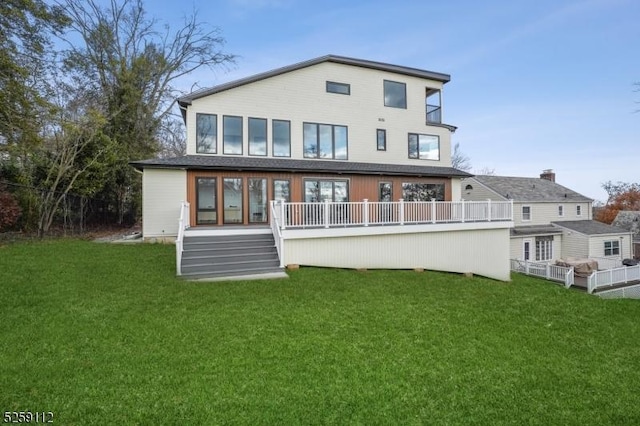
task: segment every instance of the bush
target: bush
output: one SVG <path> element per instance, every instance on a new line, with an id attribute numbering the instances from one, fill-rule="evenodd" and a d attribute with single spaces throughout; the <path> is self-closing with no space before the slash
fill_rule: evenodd
<path id="1" fill-rule="evenodd" d="M 9 192 L 5 184 L 0 183 L 0 230 L 12 227 L 17 223 L 21 213 L 21 209 L 16 199 L 13 194 Z"/>

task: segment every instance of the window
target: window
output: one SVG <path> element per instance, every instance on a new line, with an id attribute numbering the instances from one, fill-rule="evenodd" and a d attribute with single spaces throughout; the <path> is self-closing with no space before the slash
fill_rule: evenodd
<path id="1" fill-rule="evenodd" d="M 273 183 L 274 190 L 273 199 L 276 200 L 281 200 L 286 202 L 290 202 L 290 180 L 274 180 Z"/>
<path id="2" fill-rule="evenodd" d="M 242 117 L 228 116 L 223 116 L 223 154 L 242 154 L 243 150 L 242 143 L 243 143 L 242 122 Z"/>
<path id="3" fill-rule="evenodd" d="M 402 183 L 403 195 L 403 200 L 408 201 L 431 201 L 433 198 L 437 201 L 444 201 L 445 185 L 443 184 L 415 183 Z"/>
<path id="4" fill-rule="evenodd" d="M 196 149 L 197 153 L 210 153 L 215 154 L 217 147 L 217 115 L 211 114 L 204 114 L 196 113 Z"/>
<path id="5" fill-rule="evenodd" d="M 531 207 L 529 206 L 523 206 L 522 209 L 522 221 L 530 221 L 531 219 Z"/>
<path id="6" fill-rule="evenodd" d="M 473 186 L 470 184 L 468 184 L 465 186 L 465 190 L 469 191 L 473 190 Z"/>
<path id="7" fill-rule="evenodd" d="M 535 237 L 535 243 L 536 261 L 542 261 L 551 260 L 553 256 L 552 250 L 553 248 L 553 236 L 545 236 L 541 237 Z"/>
<path id="8" fill-rule="evenodd" d="M 393 186 L 391 182 L 380 182 L 379 185 L 379 201 L 382 202 L 392 202 L 392 188 Z"/>
<path id="9" fill-rule="evenodd" d="M 563 205 L 559 205 L 558 208 L 558 215 L 559 217 L 563 217 L 564 215 L 564 209 Z"/>
<path id="10" fill-rule="evenodd" d="M 266 156 L 267 154 L 267 119 L 249 118 L 248 124 L 249 138 L 249 155 Z"/>
<path id="11" fill-rule="evenodd" d="M 331 202 L 348 202 L 348 181 L 320 180 L 304 180 L 305 196 L 305 202 L 323 202 L 327 200 Z"/>
<path id="12" fill-rule="evenodd" d="M 326 91 L 330 93 L 333 93 L 346 95 L 350 95 L 350 85 L 348 84 L 328 81 L 326 83 Z"/>
<path id="13" fill-rule="evenodd" d="M 282 120 L 273 120 L 272 124 L 273 136 L 272 134 L 273 144 L 273 156 L 278 157 L 291 157 L 290 129 L 290 122 Z"/>
<path id="14" fill-rule="evenodd" d="M 223 178 L 223 185 L 224 189 L 223 196 L 224 200 L 223 201 L 224 206 L 223 223 L 243 223 L 243 179 L 239 178 Z"/>
<path id="15" fill-rule="evenodd" d="M 441 110 L 441 94 L 440 90 L 426 88 L 426 123 L 442 123 Z"/>
<path id="16" fill-rule="evenodd" d="M 303 130 L 304 158 L 310 158 L 333 159 L 347 159 L 347 148 L 348 144 L 347 127 L 343 126 L 309 123 L 304 123 Z"/>
<path id="17" fill-rule="evenodd" d="M 578 205 L 576 207 L 576 214 L 577 216 L 581 216 L 581 207 L 582 206 Z"/>
<path id="18" fill-rule="evenodd" d="M 205 224 L 217 224 L 217 199 L 216 195 L 217 191 L 215 178 L 208 178 L 198 177 L 196 180 L 196 200 L 197 207 L 196 222 L 198 225 Z"/>
<path id="19" fill-rule="evenodd" d="M 384 80 L 384 105 L 388 107 L 400 108 L 407 109 L 406 87 L 405 83 L 396 82 L 392 81 Z"/>
<path id="20" fill-rule="evenodd" d="M 439 136 L 432 135 L 416 134 L 410 133 L 408 136 L 408 157 L 411 159 L 422 159 L 438 161 L 440 159 L 439 140 Z"/>
<path id="21" fill-rule="evenodd" d="M 267 222 L 267 179 L 261 178 L 249 178 L 247 183 L 249 195 L 249 223 L 263 223 Z"/>
<path id="22" fill-rule="evenodd" d="M 385 151 L 386 149 L 386 130 L 382 129 L 377 129 L 377 150 L 380 151 Z"/>
<path id="23" fill-rule="evenodd" d="M 619 241 L 615 240 L 610 240 L 612 241 L 604 241 L 604 255 L 607 256 L 614 256 L 620 255 L 620 245 Z"/>

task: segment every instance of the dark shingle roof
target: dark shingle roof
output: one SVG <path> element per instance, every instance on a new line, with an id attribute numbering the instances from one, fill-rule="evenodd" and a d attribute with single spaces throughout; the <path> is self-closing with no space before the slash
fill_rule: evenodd
<path id="1" fill-rule="evenodd" d="M 557 183 L 541 178 L 517 177 L 478 175 L 473 178 L 495 192 L 506 198 L 519 202 L 591 202 L 593 200 L 580 194 Z"/>
<path id="2" fill-rule="evenodd" d="M 448 177 L 468 177 L 472 175 L 451 167 L 443 167 L 412 165 L 400 165 L 341 161 L 285 159 L 262 157 L 188 155 L 180 157 L 134 161 L 131 165 L 140 170 L 148 168 L 201 169 L 232 170 L 264 171 L 304 172 L 327 173 L 344 173 L 373 175 L 392 175 Z"/>
<path id="3" fill-rule="evenodd" d="M 329 62 L 385 71 L 411 76 L 429 79 L 445 83 L 450 81 L 450 76 L 446 74 L 408 67 L 372 61 L 333 55 L 327 55 L 254 75 L 241 79 L 197 91 L 181 97 L 178 99 L 178 103 L 182 106 L 190 105 L 193 100 L 226 90 L 272 77 L 325 62 Z"/>
<path id="4" fill-rule="evenodd" d="M 558 229 L 558 228 L 551 225 L 532 225 L 528 226 L 518 226 L 511 229 L 510 236 L 527 236 L 538 235 L 545 234 L 543 235 L 554 234 L 561 234 L 562 230 Z"/>
<path id="5" fill-rule="evenodd" d="M 569 229 L 576 232 L 586 235 L 596 235 L 617 234 L 624 233 L 628 234 L 629 231 L 617 227 L 593 220 L 579 220 L 575 221 L 564 221 L 552 222 L 553 225 Z"/>

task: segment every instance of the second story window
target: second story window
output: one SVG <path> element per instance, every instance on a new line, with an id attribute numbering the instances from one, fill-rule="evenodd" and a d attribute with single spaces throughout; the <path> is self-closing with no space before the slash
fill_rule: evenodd
<path id="1" fill-rule="evenodd" d="M 241 155 L 243 152 L 243 145 L 242 117 L 230 116 L 223 116 L 223 154 L 237 154 Z"/>
<path id="2" fill-rule="evenodd" d="M 531 219 L 531 207 L 529 206 L 523 206 L 522 209 L 522 221 L 530 221 Z"/>
<path id="3" fill-rule="evenodd" d="M 384 80 L 384 105 L 388 107 L 400 108 L 407 109 L 407 103 L 406 84 L 404 83 Z"/>
<path id="4" fill-rule="evenodd" d="M 380 151 L 385 151 L 386 149 L 386 130 L 384 129 L 377 129 L 377 150 Z"/>
<path id="5" fill-rule="evenodd" d="M 441 94 L 440 90 L 428 88 L 426 90 L 426 123 L 441 123 L 442 121 L 441 98 Z"/>
<path id="6" fill-rule="evenodd" d="M 272 120 L 272 135 L 273 145 L 272 152 L 274 157 L 291 157 L 290 126 L 290 122 L 283 120 Z"/>
<path id="7" fill-rule="evenodd" d="M 267 156 L 267 119 L 249 118 L 248 124 L 249 140 L 249 155 Z"/>
<path id="8" fill-rule="evenodd" d="M 303 132 L 304 158 L 334 159 L 345 160 L 348 158 L 348 132 L 346 126 L 331 125 L 311 123 L 304 123 L 303 128 Z"/>
<path id="9" fill-rule="evenodd" d="M 435 135 L 415 134 L 409 133 L 408 138 L 408 157 L 411 159 L 440 160 L 439 137 Z"/>
<path id="10" fill-rule="evenodd" d="M 564 215 L 564 209 L 563 205 L 558 205 L 558 215 L 559 217 L 563 217 Z"/>
<path id="11" fill-rule="evenodd" d="M 581 207 L 582 206 L 578 205 L 576 207 L 576 216 L 581 216 Z"/>
<path id="12" fill-rule="evenodd" d="M 196 153 L 206 153 L 215 154 L 217 146 L 217 115 L 211 114 L 206 114 L 196 113 Z"/>
<path id="13" fill-rule="evenodd" d="M 333 93 L 346 95 L 350 95 L 350 85 L 345 83 L 341 83 L 328 81 L 326 83 L 326 91 L 329 93 Z"/>

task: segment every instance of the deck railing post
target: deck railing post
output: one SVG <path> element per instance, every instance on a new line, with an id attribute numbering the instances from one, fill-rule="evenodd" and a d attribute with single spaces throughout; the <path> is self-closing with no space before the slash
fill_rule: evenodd
<path id="1" fill-rule="evenodd" d="M 525 272 L 528 276 L 529 274 L 529 263 L 525 258 Z"/>
<path id="2" fill-rule="evenodd" d="M 329 228 L 329 219 L 330 219 L 329 215 L 330 211 L 329 205 L 329 201 L 327 198 L 324 203 L 324 226 L 325 228 Z"/>
<path id="3" fill-rule="evenodd" d="M 404 225 L 404 199 L 400 198 L 399 201 L 399 216 L 400 225 Z"/>
<path id="4" fill-rule="evenodd" d="M 551 275 L 550 274 L 550 266 L 548 262 L 546 265 L 546 269 L 545 274 L 546 272 L 546 278 L 549 279 L 550 279 Z"/>
<path id="5" fill-rule="evenodd" d="M 492 219 L 492 208 L 491 199 L 487 199 L 487 206 L 488 206 L 487 210 L 488 214 L 487 215 L 487 221 L 489 221 L 489 223 Z"/>
<path id="6" fill-rule="evenodd" d="M 432 198 L 431 201 L 431 207 L 432 223 L 436 223 L 436 207 L 435 198 Z"/>
<path id="7" fill-rule="evenodd" d="M 368 199 L 363 199 L 363 216 L 362 214 L 363 218 L 364 225 L 365 227 L 369 225 L 369 221 L 368 212 L 369 214 L 368 205 Z"/>
<path id="8" fill-rule="evenodd" d="M 286 221 L 287 216 L 285 212 L 285 204 L 284 200 L 279 200 L 278 202 L 280 206 L 280 221 L 281 229 L 286 229 L 286 225 L 287 219 Z"/>
<path id="9" fill-rule="evenodd" d="M 465 221 L 465 209 L 466 211 L 465 201 L 463 198 L 461 201 L 461 222 L 464 223 Z"/>

